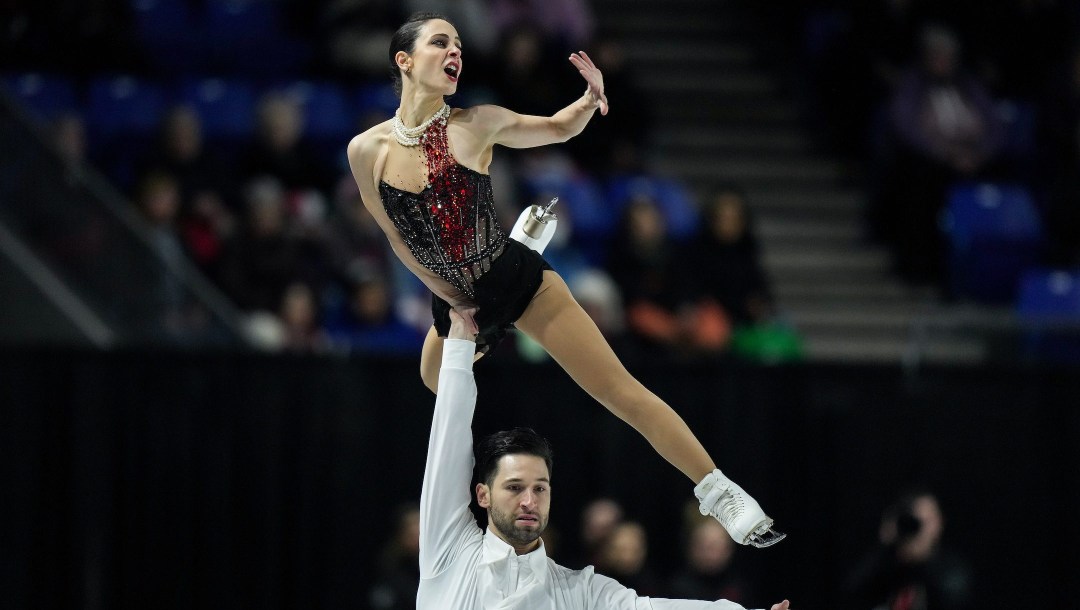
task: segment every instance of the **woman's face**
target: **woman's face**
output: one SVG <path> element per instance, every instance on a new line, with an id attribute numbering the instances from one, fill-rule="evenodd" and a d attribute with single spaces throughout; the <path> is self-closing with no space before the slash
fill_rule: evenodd
<path id="1" fill-rule="evenodd" d="M 416 40 L 414 49 L 407 61 L 412 63 L 408 74 L 404 75 L 405 80 L 423 88 L 438 91 L 445 95 L 450 95 L 456 92 L 462 69 L 462 52 L 461 41 L 455 28 L 449 23 L 440 19 L 433 19 L 424 23 Z"/>

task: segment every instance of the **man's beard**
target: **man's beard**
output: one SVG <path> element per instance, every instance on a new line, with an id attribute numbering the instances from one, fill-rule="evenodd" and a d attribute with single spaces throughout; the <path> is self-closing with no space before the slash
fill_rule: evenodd
<path id="1" fill-rule="evenodd" d="M 539 521 L 539 527 L 527 529 L 516 525 L 514 515 L 504 513 L 493 506 L 490 509 L 490 518 L 495 527 L 506 539 L 511 545 L 527 545 L 537 540 L 541 535 L 547 524 L 547 518 L 538 514 L 534 514 Z"/>

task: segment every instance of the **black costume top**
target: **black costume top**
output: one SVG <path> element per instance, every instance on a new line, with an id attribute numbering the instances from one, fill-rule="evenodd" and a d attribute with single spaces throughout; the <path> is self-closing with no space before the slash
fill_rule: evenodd
<path id="1" fill-rule="evenodd" d="M 497 222 L 490 176 L 474 171 L 453 161 L 437 178 L 419 193 L 402 190 L 381 181 L 380 192 L 385 209 L 413 256 L 425 267 L 438 275 L 471 298 L 475 298 L 474 283 L 491 268 L 492 262 L 502 253 L 508 238 Z"/>
<path id="2" fill-rule="evenodd" d="M 379 187 L 384 209 L 412 256 L 424 269 L 418 269 L 402 256 L 403 260 L 433 291 L 433 321 L 439 336 L 446 336 L 450 325 L 449 312 L 452 307 L 470 306 L 477 308 L 475 319 L 478 326 L 477 349 L 486 352 L 495 346 L 523 313 L 542 283 L 544 269 L 552 269 L 540 255 L 508 237 L 497 222 L 490 176 L 460 165 L 449 153 L 445 119 L 432 123 L 421 139 L 430 183 L 419 193 L 403 190 L 381 181 Z"/>

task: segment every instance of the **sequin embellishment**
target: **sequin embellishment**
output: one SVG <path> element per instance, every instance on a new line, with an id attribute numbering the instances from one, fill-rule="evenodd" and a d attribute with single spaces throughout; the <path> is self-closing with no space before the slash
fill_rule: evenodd
<path id="1" fill-rule="evenodd" d="M 382 181 L 380 189 L 385 209 L 413 255 L 422 264 L 471 297 L 475 296 L 472 284 L 490 268 L 492 261 L 502 253 L 507 237 L 496 221 L 490 177 L 458 164 L 450 153 L 446 129 L 447 122 L 445 118 L 433 122 L 420 139 L 427 168 L 429 186 L 419 193 L 404 191 Z"/>

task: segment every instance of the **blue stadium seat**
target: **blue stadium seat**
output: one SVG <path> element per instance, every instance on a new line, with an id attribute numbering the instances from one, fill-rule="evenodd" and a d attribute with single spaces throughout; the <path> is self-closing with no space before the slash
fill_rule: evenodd
<path id="1" fill-rule="evenodd" d="M 372 83 L 361 86 L 355 96 L 356 113 L 359 118 L 372 113 L 377 113 L 387 118 L 391 118 L 398 108 L 400 100 L 394 91 L 392 83 Z"/>
<path id="2" fill-rule="evenodd" d="M 1024 274 L 1020 283 L 1017 307 L 1017 313 L 1020 320 L 1028 329 L 1023 339 L 1027 356 L 1043 360 L 1075 363 L 1080 362 L 1080 270 L 1031 269 Z"/>
<path id="3" fill-rule="evenodd" d="M 191 11 L 187 0 L 133 0 L 131 5 L 136 37 L 153 64 L 159 69 L 173 73 L 190 74 L 205 68 L 206 52 L 204 29 L 198 16 Z"/>
<path id="4" fill-rule="evenodd" d="M 120 136 L 129 137 L 152 137 L 158 127 L 165 110 L 168 99 L 162 87 L 155 84 L 140 81 L 130 76 L 115 76 L 96 79 L 90 83 L 87 117 L 88 129 L 93 133 L 108 138 Z"/>
<path id="5" fill-rule="evenodd" d="M 285 86 L 283 90 L 301 103 L 305 116 L 305 134 L 315 142 L 344 144 L 356 133 L 355 119 L 342 89 L 335 84 L 306 81 L 298 81 Z"/>
<path id="6" fill-rule="evenodd" d="M 1025 270 L 1035 265 L 1039 258 L 1044 240 L 1042 223 L 1030 192 L 1022 185 L 986 183 L 961 183 L 950 189 L 942 225 L 949 245 L 948 262 L 951 288 L 955 296 L 967 297 L 986 302 L 1009 302 L 1014 299 L 1019 278 Z"/>
<path id="7" fill-rule="evenodd" d="M 165 91 L 156 84 L 143 82 L 129 76 L 98 77 L 90 83 L 86 121 L 90 153 L 100 167 L 123 189 L 131 188 L 134 184 L 137 161 L 150 147 L 158 132 L 168 101 Z"/>
<path id="8" fill-rule="evenodd" d="M 600 264 L 604 258 L 607 238 L 613 232 L 617 216 L 613 217 L 600 185 L 594 178 L 580 173 L 565 174 L 557 171 L 526 178 L 522 184 L 530 203 L 546 203 L 550 198 L 558 196 L 560 200 L 555 209 L 557 215 L 568 222 L 572 241 L 591 264 Z"/>
<path id="9" fill-rule="evenodd" d="M 676 239 L 684 239 L 690 236 L 697 230 L 698 224 L 697 206 L 685 187 L 676 180 L 644 175 L 619 176 L 609 181 L 606 188 L 606 198 L 612 204 L 611 211 L 613 218 L 617 220 L 626 204 L 632 199 L 639 196 L 652 198 L 657 204 L 667 224 L 669 233 Z"/>
<path id="10" fill-rule="evenodd" d="M 295 74 L 312 56 L 310 44 L 286 35 L 282 26 L 280 3 L 263 0 L 206 0 L 205 44 L 209 56 L 208 67 L 212 72 L 239 74 L 269 78 Z"/>
<path id="11" fill-rule="evenodd" d="M 1018 313 L 1028 318 L 1039 318 L 1073 320 L 1080 322 L 1080 269 L 1075 271 L 1043 269 L 1028 270 L 1022 277 L 1017 306 Z"/>
<path id="12" fill-rule="evenodd" d="M 1041 175 L 1039 166 L 1040 156 L 1037 149 L 1038 143 L 1038 125 L 1039 119 L 1037 107 L 1034 103 L 1021 100 L 1005 100 L 997 103 L 997 112 L 1005 128 L 1003 145 L 1000 154 L 1000 160 L 1016 179 L 1028 183 L 1035 183 Z"/>
<path id="13" fill-rule="evenodd" d="M 237 42 L 252 40 L 271 41 L 279 35 L 281 19 L 279 3 L 262 0 L 206 0 L 206 25 L 208 34 L 212 39 Z"/>
<path id="14" fill-rule="evenodd" d="M 2 80 L 5 89 L 28 108 L 38 119 L 51 119 L 62 113 L 78 111 L 79 106 L 77 92 L 72 82 L 66 77 L 37 73 L 5 75 Z"/>
<path id="15" fill-rule="evenodd" d="M 179 87 L 178 100 L 193 107 L 200 117 L 205 135 L 209 140 L 222 141 L 235 141 L 251 137 L 255 128 L 255 108 L 256 100 L 253 87 L 248 82 L 213 78 L 193 78 L 182 81 Z"/>

